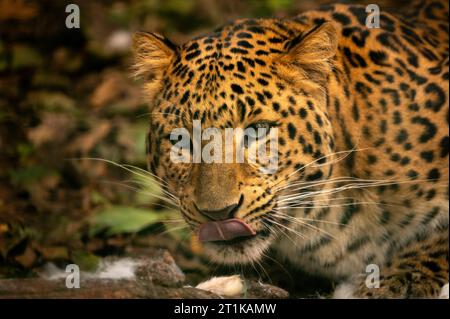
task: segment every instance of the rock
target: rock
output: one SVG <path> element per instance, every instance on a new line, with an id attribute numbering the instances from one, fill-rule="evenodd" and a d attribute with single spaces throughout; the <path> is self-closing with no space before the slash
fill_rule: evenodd
<path id="1" fill-rule="evenodd" d="M 158 249 L 148 258 L 142 258 L 140 261 L 140 265 L 136 268 L 135 274 L 138 280 L 146 282 L 151 282 L 154 284 L 169 287 L 181 287 L 185 280 L 185 275 L 177 265 L 168 251 L 162 249 Z"/>
<path id="2" fill-rule="evenodd" d="M 289 293 L 283 289 L 269 284 L 265 284 L 260 282 L 254 281 L 246 281 L 247 294 L 248 298 L 257 299 L 284 299 L 289 298 Z"/>
<path id="3" fill-rule="evenodd" d="M 145 255 L 124 258 L 112 256 L 104 258 L 95 272 L 80 272 L 79 288 L 68 288 L 66 280 L 72 273 L 58 268 L 51 263 L 52 267 L 47 267 L 46 273 L 41 272 L 42 278 L 10 279 L 0 280 L 0 298 L 114 298 L 173 298 L 186 299 L 197 298 L 206 299 L 223 297 L 215 293 L 208 291 L 191 287 L 185 283 L 185 276 L 167 250 L 161 249 L 146 250 Z M 242 295 L 236 296 L 236 298 L 288 298 L 288 293 L 280 288 L 254 281 L 245 281 L 245 288 Z"/>
<path id="4" fill-rule="evenodd" d="M 91 279 L 80 281 L 80 288 L 67 288 L 64 279 L 50 280 L 39 278 L 33 278 L 31 279 L 10 279 L 0 280 L 0 298 L 42 298 L 47 299 L 58 298 L 74 298 L 78 299 L 99 298 L 103 299 L 140 298 L 148 298 L 152 299 L 161 298 L 178 298 L 185 299 L 200 298 L 205 299 L 218 298 L 220 297 L 209 292 L 193 288 L 171 288 L 158 286 L 148 283 L 132 280 Z"/>

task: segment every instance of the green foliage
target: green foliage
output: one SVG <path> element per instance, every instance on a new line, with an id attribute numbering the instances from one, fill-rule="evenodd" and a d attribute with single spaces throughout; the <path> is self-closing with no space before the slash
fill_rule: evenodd
<path id="1" fill-rule="evenodd" d="M 19 186 L 26 186 L 37 182 L 43 178 L 49 176 L 59 174 L 55 171 L 42 166 L 29 166 L 31 167 L 22 168 L 15 170 L 9 172 L 12 184 Z"/>
<path id="2" fill-rule="evenodd" d="M 95 271 L 98 267 L 100 263 L 101 259 L 101 258 L 93 254 L 83 251 L 76 251 L 71 253 L 71 260 L 80 267 L 81 270 L 86 271 Z"/>
<path id="3" fill-rule="evenodd" d="M 282 10 L 287 10 L 292 8 L 293 2 L 292 0 L 266 0 L 266 5 L 273 13 L 273 11 Z"/>
<path id="4" fill-rule="evenodd" d="M 163 196 L 162 191 L 160 187 L 153 178 L 142 175 L 136 175 L 132 178 L 136 181 L 136 183 L 140 185 L 139 190 L 135 195 L 135 200 L 137 204 L 149 205 L 157 203 L 159 197 Z"/>
<path id="5" fill-rule="evenodd" d="M 28 46 L 21 45 L 13 46 L 13 50 L 12 69 L 14 70 L 22 68 L 36 67 L 40 67 L 43 63 L 43 59 L 40 53 L 36 50 Z"/>
<path id="6" fill-rule="evenodd" d="M 150 225 L 165 219 L 164 215 L 168 213 L 125 206 L 112 206 L 103 209 L 91 219 L 91 224 L 90 235 L 93 236 L 101 232 L 105 231 L 106 236 L 111 236 L 123 233 L 134 233 L 139 231 Z"/>
<path id="7" fill-rule="evenodd" d="M 118 132 L 118 142 L 124 144 L 128 150 L 123 154 L 124 162 L 129 163 L 139 164 L 145 166 L 146 164 L 146 138 L 148 130 L 148 124 L 143 121 L 136 124 L 130 126 L 127 130 L 123 130 L 122 132 Z"/>
<path id="8" fill-rule="evenodd" d="M 32 144 L 26 143 L 19 143 L 17 146 L 17 152 L 19 156 L 22 161 L 27 159 L 30 155 L 32 155 L 34 151 L 34 147 Z"/>

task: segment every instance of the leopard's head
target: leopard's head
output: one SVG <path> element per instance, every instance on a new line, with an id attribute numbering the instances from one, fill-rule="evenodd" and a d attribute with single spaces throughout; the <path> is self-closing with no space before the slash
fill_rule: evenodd
<path id="1" fill-rule="evenodd" d="M 332 129 L 326 111 L 326 80 L 332 68 L 332 60 L 337 49 L 336 31 L 333 25 L 327 22 L 309 26 L 293 21 L 289 27 L 276 20 L 241 20 L 219 29 L 207 36 L 200 37 L 178 46 L 162 36 L 151 33 L 139 33 L 134 36 L 135 73 L 144 79 L 144 90 L 150 107 L 151 121 L 148 139 L 148 157 L 150 170 L 162 180 L 169 192 L 176 196 L 182 216 L 204 243 L 205 250 L 215 261 L 232 264 L 252 261 L 260 258 L 288 221 L 279 214 L 285 206 L 280 196 L 290 191 L 288 186 L 302 181 L 309 182 L 325 179 L 330 175 L 332 166 L 326 164 L 333 149 Z M 216 139 L 215 133 L 221 133 L 218 138 L 224 142 L 227 128 L 254 129 L 256 133 L 232 138 L 232 145 L 243 146 L 244 162 L 224 160 L 229 144 L 223 143 L 218 150 L 207 147 L 208 142 Z M 249 150 L 258 138 L 267 138 L 267 144 L 275 139 L 277 161 L 275 170 L 263 170 L 268 165 L 259 160 L 249 162 Z M 207 127 L 216 129 L 206 140 L 194 141 L 193 132 L 196 120 L 204 131 Z M 216 156 L 214 160 L 194 159 L 194 153 L 178 148 L 181 144 L 192 150 L 199 145 L 201 152 Z M 174 161 L 173 154 L 180 155 L 189 162 Z M 180 134 L 176 140 L 170 139 L 173 132 Z"/>

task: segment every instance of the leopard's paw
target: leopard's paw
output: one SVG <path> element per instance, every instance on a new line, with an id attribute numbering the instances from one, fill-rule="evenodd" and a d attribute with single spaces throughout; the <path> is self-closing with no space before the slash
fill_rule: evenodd
<path id="1" fill-rule="evenodd" d="M 449 283 L 448 283 L 442 287 L 439 297 L 441 299 L 449 299 Z"/>
<path id="2" fill-rule="evenodd" d="M 332 297 L 334 299 L 358 299 L 355 295 L 356 286 L 352 283 L 348 282 L 345 282 L 338 285 L 335 290 Z"/>
<path id="3" fill-rule="evenodd" d="M 208 291 L 224 297 L 234 297 L 239 296 L 243 293 L 244 289 L 244 284 L 242 280 L 239 275 L 234 275 L 231 276 L 214 277 L 197 285 L 196 288 Z"/>

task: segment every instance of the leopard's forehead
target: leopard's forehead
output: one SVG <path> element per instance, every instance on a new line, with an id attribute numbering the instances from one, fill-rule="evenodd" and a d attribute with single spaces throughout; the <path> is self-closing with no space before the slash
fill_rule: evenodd
<path id="1" fill-rule="evenodd" d="M 304 28 L 300 22 L 295 20 L 283 21 L 272 19 L 242 19 L 222 27 L 209 34 L 192 39 L 179 47 L 179 53 L 173 64 L 171 75 L 177 77 L 182 77 L 187 74 L 190 78 L 196 75 L 202 76 L 209 83 L 218 78 L 224 80 L 226 74 L 241 79 L 254 75 L 255 70 L 270 68 L 271 61 L 278 56 L 285 53 L 287 48 L 292 45 L 292 41 Z M 209 77 L 208 73 L 215 73 Z"/>
<path id="2" fill-rule="evenodd" d="M 189 41 L 182 46 L 183 50 L 189 51 L 190 56 L 185 56 L 186 61 L 192 59 L 201 54 L 196 49 L 204 49 L 207 51 L 219 51 L 223 52 L 223 56 L 244 55 L 254 54 L 260 56 L 265 56 L 271 53 L 279 53 L 284 51 L 287 40 L 291 39 L 296 36 L 301 29 L 302 22 L 295 20 L 257 19 L 242 19 L 237 20 L 230 24 L 225 25 L 206 35 L 197 37 Z"/>
<path id="3" fill-rule="evenodd" d="M 244 121 L 249 112 L 259 113 L 263 107 L 272 105 L 276 97 L 286 87 L 277 76 L 277 69 L 274 65 L 274 61 L 285 53 L 306 26 L 299 21 L 293 20 L 283 21 L 272 19 L 243 19 L 224 26 L 209 34 L 195 38 L 178 47 L 178 52 L 168 69 L 165 85 L 160 99 L 162 112 L 169 113 L 176 112 L 191 113 L 188 117 L 192 119 L 208 117 L 213 122 L 217 119 L 230 120 L 229 124 Z"/>

